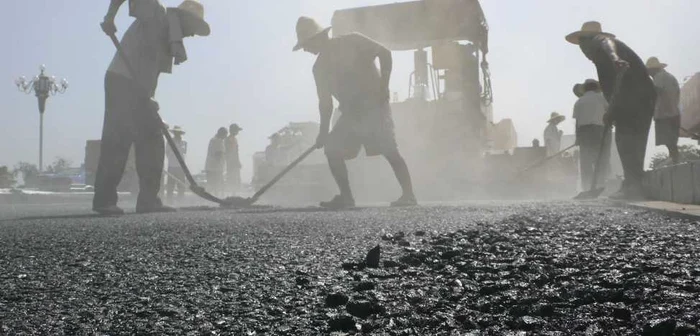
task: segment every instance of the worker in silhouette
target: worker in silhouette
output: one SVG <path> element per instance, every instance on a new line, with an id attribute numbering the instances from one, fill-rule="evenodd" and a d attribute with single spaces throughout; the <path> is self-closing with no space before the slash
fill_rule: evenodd
<path id="1" fill-rule="evenodd" d="M 547 125 L 543 133 L 543 137 L 545 145 L 546 151 L 546 155 L 549 156 L 553 155 L 560 151 L 561 147 L 561 140 L 563 135 L 563 131 L 558 128 L 558 125 L 565 120 L 566 117 L 556 112 L 552 112 L 547 122 Z"/>
<path id="2" fill-rule="evenodd" d="M 160 73 L 171 73 L 173 62 L 178 65 L 188 60 L 182 39 L 193 35 L 206 36 L 211 32 L 209 26 L 204 20 L 203 7 L 198 1 L 186 0 L 177 8 L 167 8 L 158 0 L 129 0 L 129 13 L 135 20 L 121 39 L 121 47 L 128 63 L 134 69 L 129 69 L 121 54 L 115 55 L 105 75 L 105 113 L 101 145 L 101 153 L 96 174 L 93 210 L 102 215 L 123 215 L 123 210 L 117 206 L 117 187 L 122 177 L 130 148 L 134 144 L 136 169 L 139 176 L 139 192 L 136 207 L 138 213 L 175 211 L 175 209 L 164 206 L 159 196 L 165 151 L 162 131 L 163 127 L 162 121 L 158 115 L 159 105 L 153 98 L 156 90 Z M 125 0 L 111 0 L 108 12 L 101 26 L 106 35 L 113 36 L 117 30 L 113 20 Z"/>
<path id="3" fill-rule="evenodd" d="M 680 160 L 679 155 L 678 144 L 680 128 L 680 86 L 678 80 L 670 73 L 666 70 L 667 64 L 661 63 L 657 57 L 652 57 L 647 60 L 646 65 L 654 83 L 657 93 L 657 101 L 654 114 L 654 119 L 656 135 L 656 146 L 667 146 L 669 153 L 669 157 L 674 164 L 678 164 Z"/>
<path id="4" fill-rule="evenodd" d="M 242 129 L 238 124 L 235 123 L 230 125 L 229 130 L 229 134 L 225 141 L 226 159 L 226 180 L 227 192 L 234 195 L 240 190 L 241 182 L 241 167 L 242 167 L 239 155 L 239 148 L 237 136 Z"/>
<path id="5" fill-rule="evenodd" d="M 224 175 L 226 167 L 226 156 L 225 143 L 228 133 L 225 127 L 220 127 L 215 135 L 209 142 L 205 165 L 205 169 L 207 178 L 207 187 L 212 194 L 219 197 L 223 196 L 224 190 Z"/>
<path id="6" fill-rule="evenodd" d="M 358 33 L 329 38 L 329 28 L 323 28 L 311 18 L 302 17 L 298 20 L 296 28 L 298 43 L 292 50 L 296 51 L 302 49 L 317 56 L 313 69 L 319 101 L 321 125 L 316 144 L 317 148 L 324 148 L 332 174 L 340 190 L 340 194 L 329 201 L 320 203 L 322 207 L 337 209 L 354 207 L 355 201 L 350 188 L 347 168 L 345 161 L 355 158 L 363 146 L 368 156 L 383 155 L 391 166 L 401 186 L 403 193 L 391 206 L 409 206 L 417 204 L 407 164 L 399 152 L 394 133 L 394 126 L 389 103 L 390 94 L 389 85 L 393 62 L 390 50 L 367 37 Z M 329 134 L 329 126 L 333 110 L 333 97 L 339 102 L 339 109 L 343 113 Z M 378 58 L 382 72 L 377 69 L 374 61 Z"/>
<path id="7" fill-rule="evenodd" d="M 616 130 L 615 135 L 616 143 L 624 171 L 624 180 L 620 190 L 610 197 L 616 199 L 644 199 L 642 184 L 644 161 L 649 131 L 654 110 L 656 95 L 655 89 L 644 62 L 631 48 L 611 34 L 602 31 L 600 22 L 591 21 L 583 24 L 582 29 L 565 36 L 568 42 L 578 45 L 585 56 L 594 63 L 597 69 L 600 84 L 604 95 L 610 106 L 605 118 L 606 123 L 614 125 Z M 622 76 L 620 88 L 614 101 L 612 101 L 618 76 Z"/>
<path id="8" fill-rule="evenodd" d="M 605 180 L 609 171 L 609 167 L 611 144 L 611 135 L 610 131 L 605 137 L 605 143 L 601 157 L 601 162 L 598 162 L 599 152 L 601 148 L 601 143 L 605 129 L 604 124 L 604 116 L 608 109 L 608 102 L 600 91 L 600 86 L 597 80 L 591 79 L 587 79 L 582 85 L 584 93 L 576 102 L 574 106 L 573 118 L 576 120 L 576 142 L 579 146 L 580 158 L 579 160 L 582 189 L 590 188 L 596 164 L 600 165 L 600 172 L 596 182 L 596 186 Z"/>

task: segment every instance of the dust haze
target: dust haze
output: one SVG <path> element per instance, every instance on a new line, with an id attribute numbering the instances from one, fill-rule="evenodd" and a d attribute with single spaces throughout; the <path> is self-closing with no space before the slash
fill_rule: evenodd
<path id="1" fill-rule="evenodd" d="M 480 11 L 467 8 L 457 11 L 395 14 L 411 20 L 392 20 L 388 9 L 379 9 L 379 15 L 367 9 L 361 17 L 335 18 L 336 14 L 382 3 L 345 1 L 333 6 L 308 1 L 297 4 L 300 14 L 319 15 L 318 20 L 334 25 L 333 35 L 358 29 L 392 49 L 396 62 L 392 76 L 392 91 L 397 93 L 392 105 L 397 140 L 411 171 L 418 197 L 424 201 L 470 198 L 533 198 L 569 195 L 581 189 L 578 185 L 575 150 L 524 175 L 518 173 L 546 156 L 543 148 L 532 147 L 533 138 L 541 138 L 549 113 L 556 110 L 568 117 L 575 98 L 570 93 L 570 86 L 594 75 L 589 63 L 571 50 L 572 58 L 550 59 L 553 64 L 537 82 L 550 80 L 557 68 L 576 67 L 583 76 L 561 76 L 556 90 L 538 83 L 544 90 L 527 89 L 522 75 L 534 57 L 531 52 L 524 53 L 521 65 L 517 57 L 506 58 L 504 44 L 518 44 L 527 39 L 536 49 L 542 47 L 541 37 L 523 36 L 513 27 L 522 22 L 504 16 L 493 4 L 482 3 L 484 19 L 479 18 Z M 245 194 L 254 192 L 313 143 L 318 116 L 309 67 L 281 69 L 275 78 L 244 80 L 237 84 L 237 70 L 223 69 L 220 53 L 212 53 L 208 40 L 188 42 L 192 61 L 162 83 L 157 95 L 167 123 L 186 128 L 189 147 L 187 162 L 202 182 L 208 143 L 218 127 L 226 127 L 233 122 L 241 122 L 245 129 L 240 136 Z M 83 181 L 87 186 L 94 154 L 89 154 L 92 140 L 98 139 L 102 105 L 100 94 L 85 91 L 84 87 L 100 88 L 103 64 L 94 67 L 97 75 L 79 76 L 44 53 L 27 57 L 36 64 L 49 63 L 49 73 L 67 77 L 73 83 L 67 94 L 49 98 L 46 163 L 68 156 L 76 169 L 84 164 Z M 313 201 L 331 196 L 338 191 L 330 176 L 322 151 L 317 151 L 277 184 L 266 197 L 270 202 Z M 359 202 L 383 202 L 400 192 L 389 166 L 379 158 L 361 157 L 348 163 L 350 179 Z M 36 163 L 36 112 L 19 117 L 27 125 L 21 137 L 7 131 L 22 142 L 12 149 L 5 140 L 2 153 L 10 153 L 2 164 L 13 170 L 19 161 Z M 605 22 L 648 55 L 656 50 L 641 42 L 639 35 L 659 37 L 650 33 L 632 34 L 642 19 L 634 19 L 626 26 L 616 22 Z M 486 41 L 478 41 L 478 34 L 462 32 L 470 38 L 456 38 L 461 27 L 449 31 L 453 16 L 469 23 L 469 30 L 482 23 L 489 27 Z M 260 44 L 293 44 L 293 20 L 290 16 L 276 32 L 276 38 Z M 550 43 L 564 44 L 563 34 L 578 27 L 578 23 L 563 26 L 558 18 L 553 18 Z M 246 103 L 230 102 L 227 92 L 259 91 Z M 35 111 L 34 97 L 18 97 L 11 91 L 12 98 L 22 110 Z M 286 100 L 277 96 L 295 83 L 303 93 Z M 104 63 L 113 56 L 111 46 L 101 36 L 93 40 L 104 48 Z M 565 132 L 562 149 L 572 143 L 569 119 L 561 127 Z M 201 77 L 216 78 L 214 87 L 188 84 Z M 81 132 L 61 132 L 72 127 L 68 120 L 79 120 L 90 127 L 81 127 Z M 7 76 L 31 75 L 34 68 L 22 65 Z M 293 111 L 284 111 L 271 105 L 274 100 L 289 101 Z M 674 60 L 680 76 L 691 74 L 692 67 Z M 483 67 L 485 54 L 494 77 L 493 90 Z M 605 16 L 595 11 L 596 3 L 583 11 L 589 18 Z M 274 145 L 269 137 L 277 133 L 284 134 L 285 140 Z M 426 52 L 425 63 L 416 62 L 420 48 Z M 216 91 L 216 99 L 210 99 L 197 91 Z M 275 57 L 298 57 L 310 64 L 310 57 L 289 54 Z M 218 69 L 201 70 L 204 63 L 218 64 Z M 229 31 L 214 34 L 220 36 L 244 31 L 228 27 Z M 101 17 L 104 6 L 95 6 L 95 17 Z M 258 45 L 245 52 L 254 55 L 256 49 L 269 49 Z M 624 4 L 615 4 L 611 11 L 620 12 Z M 24 183 L 21 172 L 16 178 L 18 186 Z M 555 11 L 560 11 L 559 4 L 547 3 Z M 436 49 L 443 52 L 443 59 L 436 59 Z M 616 178 L 622 173 L 618 168 L 610 177 Z M 218 17 L 214 10 L 208 10 L 206 15 Z M 134 180 L 125 175 L 124 185 Z M 138 189 L 124 186 L 123 191 L 134 191 Z M 479 43 L 491 49 L 486 54 Z M 124 24 L 132 20 L 123 15 Z M 434 24 L 437 16 L 443 24 Z M 668 21 L 668 14 L 658 20 Z M 456 57 L 458 65 L 449 64 Z M 254 107 L 235 109 L 241 105 Z"/>

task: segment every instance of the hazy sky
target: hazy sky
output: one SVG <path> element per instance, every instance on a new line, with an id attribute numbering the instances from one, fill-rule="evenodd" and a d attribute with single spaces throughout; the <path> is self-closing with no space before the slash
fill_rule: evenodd
<path id="1" fill-rule="evenodd" d="M 211 37 L 187 39 L 189 62 L 175 68 L 173 75 L 162 75 L 157 95 L 163 118 L 172 125 L 181 125 L 186 131 L 191 153 L 187 159 L 195 172 L 203 168 L 206 145 L 218 127 L 237 122 L 244 128 L 239 138 L 245 178 L 250 177 L 253 153 L 264 149 L 269 135 L 291 121 L 318 121 L 317 103 L 311 69 L 315 57 L 302 52 L 291 53 L 295 40 L 294 26 L 299 15 L 315 16 L 322 24 L 329 24 L 334 10 L 390 2 L 371 0 L 203 0 L 212 31 Z M 534 137 L 540 138 L 549 114 L 555 110 L 570 117 L 562 125 L 566 133 L 574 132 L 570 116 L 575 97 L 570 93 L 573 83 L 595 76 L 594 68 L 576 46 L 566 43 L 563 36 L 577 29 L 587 20 L 601 20 L 604 30 L 617 34 L 643 57 L 658 56 L 680 80 L 700 70 L 699 20 L 700 0 L 603 0 L 575 1 L 547 0 L 485 0 L 481 2 L 490 26 L 490 60 L 495 98 L 494 109 L 495 119 L 513 118 L 521 145 L 528 145 Z M 86 140 L 100 138 L 104 109 L 104 73 L 114 53 L 113 46 L 98 26 L 108 7 L 109 0 L 6 0 L 10 7 L 0 25 L 4 33 L 0 39 L 6 51 L 0 54 L 0 77 L 6 84 L 0 86 L 0 110 L 3 126 L 0 135 L 0 165 L 13 165 L 19 161 L 38 162 L 38 112 L 35 98 L 18 92 L 13 86 L 15 77 L 36 75 L 40 64 L 46 64 L 50 75 L 67 78 L 71 86 L 66 94 L 50 98 L 45 119 L 45 165 L 58 156 L 68 157 L 77 165 L 83 162 Z M 411 53 L 395 53 L 396 62 L 391 89 L 406 98 L 406 79 L 412 70 Z M 125 5 L 117 19 L 121 34 L 131 22 Z M 179 0 L 162 0 L 166 6 L 178 6 Z"/>

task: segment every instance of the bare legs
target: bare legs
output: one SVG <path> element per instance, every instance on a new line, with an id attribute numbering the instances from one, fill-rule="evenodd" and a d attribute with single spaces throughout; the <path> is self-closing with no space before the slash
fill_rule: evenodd
<path id="1" fill-rule="evenodd" d="M 402 189 L 402 195 L 400 199 L 407 199 L 415 201 L 411 177 L 406 163 L 402 156 L 397 152 L 383 155 L 391 166 L 398 181 Z M 329 154 L 327 157 L 331 172 L 340 190 L 340 197 L 347 200 L 354 200 L 350 186 L 347 167 L 343 156 Z"/>

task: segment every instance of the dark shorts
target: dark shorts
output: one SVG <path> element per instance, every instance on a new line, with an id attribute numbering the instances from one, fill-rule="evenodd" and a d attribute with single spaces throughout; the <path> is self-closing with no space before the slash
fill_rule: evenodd
<path id="1" fill-rule="evenodd" d="M 674 145 L 678 143 L 680 126 L 680 116 L 676 116 L 668 118 L 655 119 L 656 143 L 657 146 L 666 145 Z"/>
<path id="2" fill-rule="evenodd" d="M 364 113 L 343 113 L 330 133 L 325 146 L 325 153 L 328 155 L 339 155 L 347 160 L 356 158 L 363 146 L 367 156 L 385 155 L 394 153 L 398 151 L 394 130 L 394 125 L 389 104 Z"/>

